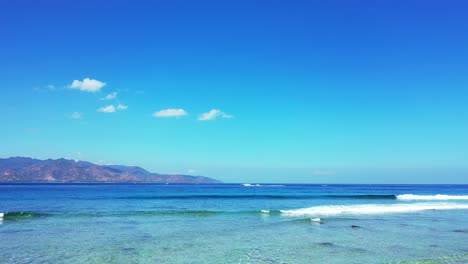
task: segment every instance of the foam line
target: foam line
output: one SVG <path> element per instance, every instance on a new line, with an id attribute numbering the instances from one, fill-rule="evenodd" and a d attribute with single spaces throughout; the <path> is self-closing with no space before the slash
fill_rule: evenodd
<path id="1" fill-rule="evenodd" d="M 293 210 L 281 210 L 280 212 L 284 215 L 339 215 L 343 214 L 360 215 L 375 214 L 398 213 L 417 212 L 427 210 L 440 210 L 463 209 L 468 209 L 468 204 L 446 203 L 445 204 L 439 203 L 415 203 L 411 204 L 375 204 L 353 205 L 341 205 L 319 206 L 312 207 Z"/>
<path id="2" fill-rule="evenodd" d="M 398 200 L 468 200 L 468 195 L 445 195 L 441 194 L 433 195 L 423 195 L 405 194 L 401 194 L 403 195 L 398 195 L 396 196 Z"/>

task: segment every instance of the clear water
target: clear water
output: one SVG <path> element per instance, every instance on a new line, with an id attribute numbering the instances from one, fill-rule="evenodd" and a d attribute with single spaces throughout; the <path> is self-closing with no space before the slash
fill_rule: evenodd
<path id="1" fill-rule="evenodd" d="M 456 185 L 266 185 L 245 187 L 239 184 L 227 185 L 0 185 L 0 212 L 6 213 L 0 223 L 0 263 L 401 263 L 468 263 L 468 199 L 468 185 Z M 443 194 L 450 196 L 424 200 L 398 200 L 398 194 L 432 195 Z"/>

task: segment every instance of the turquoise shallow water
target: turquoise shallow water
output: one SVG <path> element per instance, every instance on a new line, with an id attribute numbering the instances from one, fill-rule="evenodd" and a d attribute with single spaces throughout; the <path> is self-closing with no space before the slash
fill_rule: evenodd
<path id="1" fill-rule="evenodd" d="M 5 213 L 0 223 L 0 263 L 468 263 L 468 185 L 274 185 L 244 186 L 240 184 L 206 185 L 25 185 L 0 185 L 0 213 Z"/>

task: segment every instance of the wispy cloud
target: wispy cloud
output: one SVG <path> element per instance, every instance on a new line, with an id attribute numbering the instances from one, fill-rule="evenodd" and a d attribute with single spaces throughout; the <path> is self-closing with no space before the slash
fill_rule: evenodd
<path id="1" fill-rule="evenodd" d="M 58 86 L 51 84 L 50 84 L 43 86 L 39 86 L 33 87 L 33 90 L 39 92 L 48 91 L 52 92 L 61 90 L 71 87 L 69 86 Z"/>
<path id="2" fill-rule="evenodd" d="M 184 116 L 188 114 L 184 109 L 165 109 L 163 110 L 158 111 L 154 113 L 153 112 L 153 116 L 158 118 L 165 117 L 180 117 Z"/>
<path id="3" fill-rule="evenodd" d="M 83 114 L 79 112 L 73 112 L 70 116 L 71 119 L 81 119 L 83 118 Z"/>
<path id="4" fill-rule="evenodd" d="M 187 171 L 189 174 L 193 174 L 196 173 L 196 170 L 194 169 L 190 169 Z"/>
<path id="5" fill-rule="evenodd" d="M 70 86 L 71 89 L 77 89 L 82 91 L 91 92 L 96 92 L 106 85 L 106 83 L 94 79 L 86 78 L 81 81 L 77 80 L 74 80 Z"/>
<path id="6" fill-rule="evenodd" d="M 316 169 L 311 172 L 315 175 L 324 175 L 322 176 L 329 175 L 335 175 L 336 173 L 336 171 L 328 170 L 324 170 Z"/>
<path id="7" fill-rule="evenodd" d="M 233 118 L 233 116 L 225 113 L 218 109 L 213 109 L 208 112 L 204 113 L 199 116 L 198 120 L 203 121 L 213 120 L 219 117 L 222 118 Z"/>
<path id="8" fill-rule="evenodd" d="M 97 111 L 105 113 L 112 113 L 116 112 L 116 107 L 115 109 L 114 105 L 107 105 L 109 106 L 102 107 L 97 110 Z"/>
<path id="9" fill-rule="evenodd" d="M 113 113 L 117 111 L 123 111 L 127 109 L 128 107 L 127 105 L 119 104 L 116 106 L 112 105 L 108 105 L 97 109 L 97 111 L 105 113 Z"/>
<path id="10" fill-rule="evenodd" d="M 114 93 L 111 93 L 100 99 L 103 100 L 112 100 L 116 98 L 117 96 L 117 92 L 112 92 Z"/>
<path id="11" fill-rule="evenodd" d="M 119 110 L 125 110 L 129 107 L 127 105 L 119 104 L 117 106 L 118 111 Z"/>
<path id="12" fill-rule="evenodd" d="M 46 86 L 48 90 L 53 91 L 54 91 L 58 88 L 54 85 L 49 84 L 49 85 Z"/>
<path id="13" fill-rule="evenodd" d="M 78 151 L 76 154 L 76 159 L 73 160 L 76 162 L 80 162 L 78 161 L 82 160 L 82 153 Z"/>

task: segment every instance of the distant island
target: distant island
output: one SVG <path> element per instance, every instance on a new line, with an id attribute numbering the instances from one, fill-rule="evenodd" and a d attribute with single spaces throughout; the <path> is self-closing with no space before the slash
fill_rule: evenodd
<path id="1" fill-rule="evenodd" d="M 135 166 L 113 165 L 99 165 L 84 161 L 79 161 L 64 159 L 52 159 L 42 160 L 24 157 L 10 157 L 12 158 L 0 159 L 0 182 L 7 183 L 175 183 L 198 184 L 220 183 L 220 181 L 211 178 L 200 176 L 173 174 L 164 174 L 152 173 L 140 167 Z"/>

